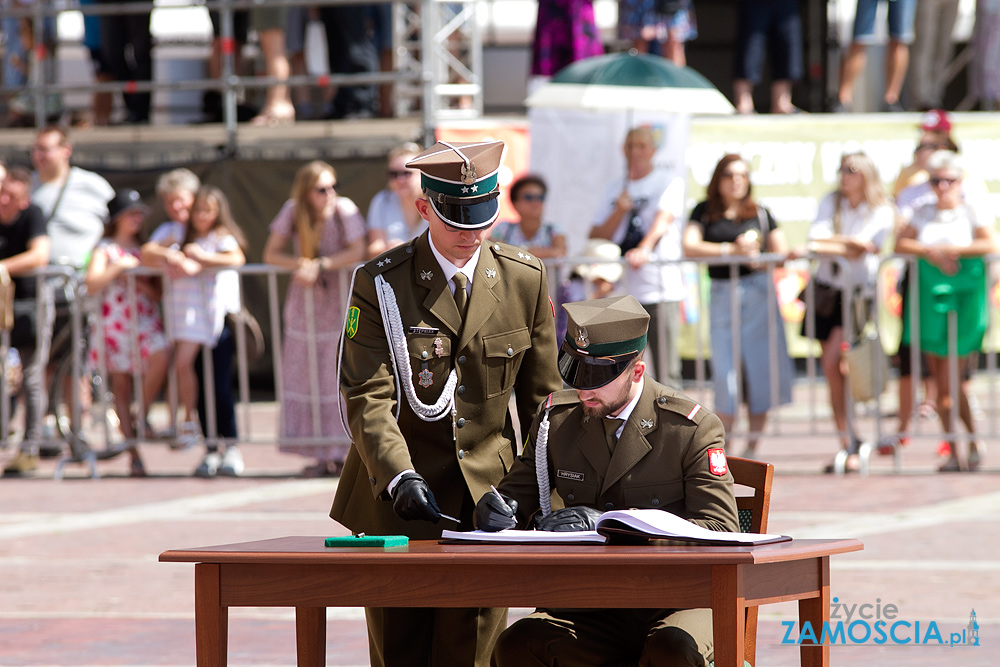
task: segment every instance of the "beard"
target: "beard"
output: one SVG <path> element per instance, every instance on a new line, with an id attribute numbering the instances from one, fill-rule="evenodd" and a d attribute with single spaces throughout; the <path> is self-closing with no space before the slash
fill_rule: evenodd
<path id="1" fill-rule="evenodd" d="M 629 394 L 632 382 L 626 382 L 617 396 L 607 403 L 601 402 L 599 406 L 591 407 L 584 404 L 582 407 L 586 417 L 602 419 L 618 412 L 628 404 L 630 399 Z"/>

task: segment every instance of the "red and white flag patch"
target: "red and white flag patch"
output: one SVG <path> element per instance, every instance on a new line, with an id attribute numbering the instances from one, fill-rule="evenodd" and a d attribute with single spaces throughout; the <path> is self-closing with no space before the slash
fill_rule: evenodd
<path id="1" fill-rule="evenodd" d="M 708 448 L 709 465 L 709 469 L 712 474 L 719 476 L 724 476 L 728 471 L 727 462 L 724 450 L 720 448 Z"/>

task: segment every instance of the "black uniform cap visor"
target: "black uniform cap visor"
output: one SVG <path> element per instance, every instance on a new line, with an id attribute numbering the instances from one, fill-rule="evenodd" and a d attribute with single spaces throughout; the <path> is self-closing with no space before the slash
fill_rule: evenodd
<path id="1" fill-rule="evenodd" d="M 430 204 L 440 218 L 449 226 L 460 229 L 473 230 L 481 229 L 490 225 L 497 219 L 499 212 L 499 202 L 497 198 L 473 204 L 457 204 L 434 201 L 434 197 L 427 197 Z"/>
<path id="2" fill-rule="evenodd" d="M 573 388 L 583 390 L 596 389 L 608 384 L 624 372 L 632 360 L 638 355 L 638 351 L 625 354 L 607 357 L 593 357 L 572 348 L 569 343 L 564 341 L 559 353 L 558 364 L 559 373 L 564 381 Z"/>

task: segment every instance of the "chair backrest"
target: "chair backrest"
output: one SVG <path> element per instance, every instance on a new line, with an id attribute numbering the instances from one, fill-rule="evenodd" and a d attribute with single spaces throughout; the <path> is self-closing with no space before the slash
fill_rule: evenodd
<path id="1" fill-rule="evenodd" d="M 737 505 L 741 532 L 765 533 L 767 529 L 771 489 L 773 478 L 774 466 L 770 463 L 735 457 L 727 457 L 728 466 L 735 483 L 754 490 L 753 496 L 737 495 Z M 756 665 L 756 641 L 758 606 L 746 607 L 745 641 L 744 652 L 745 664 Z"/>

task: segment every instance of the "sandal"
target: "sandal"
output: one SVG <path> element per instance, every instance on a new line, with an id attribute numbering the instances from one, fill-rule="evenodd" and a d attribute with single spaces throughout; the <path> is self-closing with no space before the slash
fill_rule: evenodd
<path id="1" fill-rule="evenodd" d="M 898 435 L 892 435 L 884 436 L 878 441 L 877 448 L 878 455 L 887 456 L 893 455 L 898 448 L 905 446 L 909 443 L 909 436 L 902 436 Z"/>
<path id="2" fill-rule="evenodd" d="M 962 468 L 957 458 L 951 457 L 944 463 L 938 467 L 938 472 L 948 473 L 949 472 L 961 472 Z"/>
<path id="3" fill-rule="evenodd" d="M 130 464 L 130 468 L 129 477 L 134 478 L 144 478 L 148 476 L 143 463 L 141 459 L 133 459 Z"/>
<path id="4" fill-rule="evenodd" d="M 249 121 L 250 125 L 260 127 L 273 127 L 285 124 L 293 124 L 295 120 L 295 110 L 292 104 L 263 108 L 258 115 Z"/>

